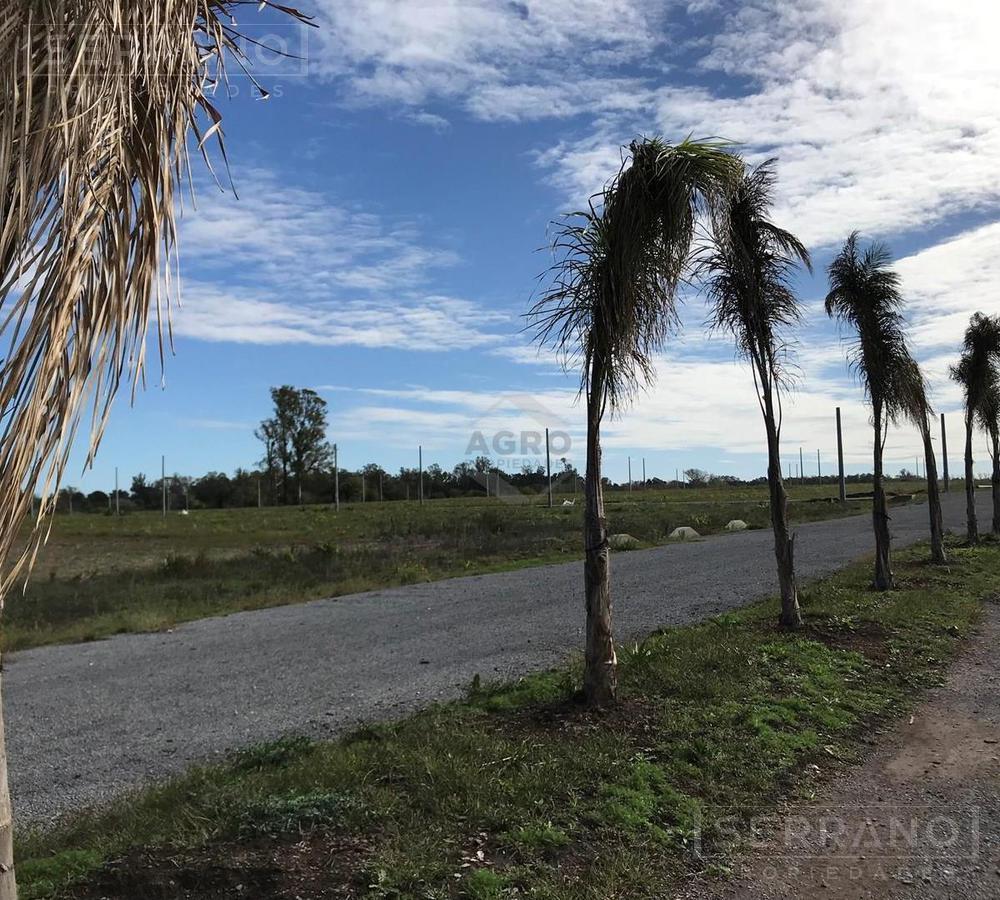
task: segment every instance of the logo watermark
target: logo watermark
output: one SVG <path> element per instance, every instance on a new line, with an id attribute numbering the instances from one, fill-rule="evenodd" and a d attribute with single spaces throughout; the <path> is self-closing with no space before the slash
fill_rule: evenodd
<path id="1" fill-rule="evenodd" d="M 476 479 L 488 494 L 512 502 L 522 501 L 548 490 L 550 468 L 552 488 L 563 497 L 575 491 L 577 474 L 572 462 L 573 441 L 569 423 L 530 394 L 506 394 L 499 397 L 473 424 L 466 447 L 465 456 L 474 469 Z"/>
<path id="2" fill-rule="evenodd" d="M 983 857 L 982 812 L 978 806 L 881 802 L 836 807 L 798 808 L 790 812 L 702 809 L 684 843 L 699 864 L 729 867 L 734 860 L 737 873 L 751 876 L 758 882 L 774 882 L 807 876 L 826 883 L 895 881 L 904 884 L 948 880 L 979 863 Z"/>

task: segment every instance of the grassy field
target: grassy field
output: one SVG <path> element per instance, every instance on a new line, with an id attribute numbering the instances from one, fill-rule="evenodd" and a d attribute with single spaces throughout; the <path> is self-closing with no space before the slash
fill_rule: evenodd
<path id="1" fill-rule="evenodd" d="M 1000 549 L 993 545 L 970 549 L 953 545 L 949 567 L 930 567 L 923 547 L 898 555 L 898 590 L 880 596 L 869 591 L 870 567 L 862 564 L 802 590 L 806 627 L 795 635 L 776 631 L 777 602 L 760 603 L 702 624 L 664 630 L 637 646 L 621 648 L 621 705 L 611 713 L 592 715 L 577 705 L 580 669 L 572 665 L 496 687 L 471 684 L 467 701 L 431 709 L 396 724 L 367 728 L 331 744 L 293 737 L 240 752 L 223 764 L 194 770 L 183 777 L 43 831 L 18 833 L 19 877 L 26 900 L 59 896 L 90 900 L 185 896 L 193 900 L 245 895 L 260 900 L 282 897 L 544 898 L 665 897 L 694 868 L 722 872 L 747 815 L 775 807 L 782 797 L 806 793 L 859 756 L 877 723 L 901 715 L 923 687 L 935 682 L 978 618 L 982 600 L 997 597 Z"/>
<path id="2" fill-rule="evenodd" d="M 370 589 L 580 557 L 581 506 L 550 509 L 537 501 L 518 504 L 478 499 L 409 503 L 342 505 L 339 514 L 326 506 L 229 510 L 197 510 L 186 516 L 145 512 L 119 517 L 82 514 L 58 517 L 26 594 L 10 604 L 4 616 L 3 648 L 10 650 L 51 643 L 93 639 L 121 632 L 159 629 L 200 617 Z M 764 488 L 707 488 L 693 491 L 610 493 L 607 505 L 611 532 L 628 532 L 648 547 L 663 542 L 676 525 L 691 525 L 704 535 L 719 532 L 731 518 L 742 518 L 753 528 L 767 527 L 768 511 Z M 858 511 L 860 505 L 828 503 L 830 487 L 797 486 L 792 489 L 792 520 L 805 521 Z"/>
<path id="3" fill-rule="evenodd" d="M 378 588 L 578 558 L 581 554 L 582 497 L 574 507 L 549 509 L 537 498 L 518 504 L 480 498 L 446 500 L 342 505 L 339 513 L 327 506 L 193 511 L 188 515 L 141 512 L 118 517 L 98 514 L 59 515 L 24 596 L 14 596 L 4 613 L 0 649 L 13 650 L 46 644 L 88 640 L 124 632 L 157 630 L 196 618 Z M 613 492 L 606 498 L 610 531 L 630 533 L 646 547 L 662 543 L 677 525 L 690 525 L 703 534 L 719 533 L 730 519 L 743 519 L 754 529 L 769 525 L 766 487 Z M 791 486 L 793 523 L 864 511 L 864 503 L 831 503 L 833 486 Z"/>

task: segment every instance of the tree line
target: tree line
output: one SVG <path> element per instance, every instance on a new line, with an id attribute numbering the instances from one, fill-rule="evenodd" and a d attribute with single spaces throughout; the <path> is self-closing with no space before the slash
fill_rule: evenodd
<path id="1" fill-rule="evenodd" d="M 255 468 L 237 468 L 232 475 L 216 470 L 197 477 L 177 473 L 153 480 L 140 471 L 131 478 L 129 490 L 83 492 L 69 485 L 59 490 L 55 508 L 58 513 L 126 513 L 132 511 L 162 510 L 165 498 L 167 510 L 248 508 L 258 506 L 301 505 L 340 502 L 417 500 L 421 491 L 421 469 L 403 466 L 393 473 L 373 462 L 354 470 L 335 468 L 335 452 L 328 440 L 328 403 L 312 389 L 284 385 L 269 389 L 274 410 L 253 432 L 263 445 L 263 456 Z M 545 493 L 549 479 L 545 466 L 526 464 L 513 473 L 485 455 L 459 462 L 450 469 L 430 462 L 422 472 L 423 496 L 428 499 L 495 495 L 497 482 L 502 480 L 505 491 L 514 490 L 528 495 Z M 760 485 L 768 483 L 767 477 L 746 479 L 693 467 L 683 470 L 683 479 L 634 479 L 631 488 L 665 489 Z M 584 481 L 574 464 L 564 457 L 555 461 L 552 474 L 555 492 L 576 493 Z M 630 489 L 628 482 L 616 482 L 602 474 L 602 487 L 610 491 Z M 807 484 L 835 484 L 838 476 L 797 478 Z M 873 478 L 871 472 L 844 476 L 848 483 L 869 483 Z M 903 480 L 914 477 L 905 469 L 898 474 Z"/>
<path id="2" fill-rule="evenodd" d="M 557 350 L 568 367 L 579 370 L 587 424 L 584 536 L 585 639 L 584 694 L 592 706 L 613 705 L 617 692 L 617 665 L 613 632 L 609 540 L 602 473 L 601 427 L 606 413 L 620 413 L 655 378 L 654 358 L 678 327 L 678 286 L 685 281 L 697 285 L 708 302 L 710 329 L 728 334 L 751 373 L 766 434 L 771 520 L 780 597 L 779 626 L 794 630 L 802 625 L 795 571 L 795 538 L 790 529 L 780 447 L 784 397 L 794 379 L 794 333 L 802 318 L 802 304 L 791 283 L 797 269 L 813 270 L 809 251 L 797 237 L 770 219 L 776 178 L 773 159 L 751 167 L 727 142 L 685 140 L 674 145 L 655 137 L 632 142 L 623 153 L 621 167 L 583 210 L 557 223 L 549 285 L 527 314 L 538 343 Z M 872 514 L 875 554 L 872 586 L 881 592 L 893 588 L 884 452 L 889 424 L 907 421 L 919 428 L 924 444 L 932 562 L 946 562 L 936 462 L 931 435 L 931 408 L 926 380 L 908 344 L 900 277 L 892 270 L 889 249 L 877 240 L 864 247 L 857 231 L 851 233 L 829 266 L 825 309 L 851 339 L 847 361 L 870 409 L 873 432 Z M 1000 321 L 977 312 L 971 319 L 961 358 L 951 371 L 965 392 L 967 541 L 978 541 L 972 439 L 976 423 L 988 431 L 993 468 L 994 530 L 1000 532 Z"/>
<path id="3" fill-rule="evenodd" d="M 232 509 L 284 505 L 284 493 L 273 486 L 272 475 L 264 466 L 252 469 L 237 468 L 232 475 L 217 470 L 195 477 L 175 473 L 166 477 L 167 510 Z M 420 469 L 403 467 L 392 473 L 374 462 L 357 469 L 340 471 L 338 479 L 330 469 L 304 472 L 301 504 L 333 503 L 338 486 L 342 503 L 416 500 L 419 495 Z M 423 490 L 426 500 L 484 496 L 498 478 L 503 480 L 506 492 L 512 489 L 527 495 L 541 495 L 547 490 L 548 480 L 545 466 L 524 466 L 514 474 L 496 465 L 489 457 L 481 456 L 470 462 L 462 461 L 449 470 L 433 462 L 423 470 Z M 110 491 L 96 490 L 85 493 L 71 486 L 60 489 L 55 510 L 61 514 L 84 513 L 107 514 L 162 510 L 164 479 L 151 480 L 142 472 L 132 476 L 129 490 Z M 633 490 L 667 490 L 757 486 L 768 483 L 765 476 L 747 479 L 694 468 L 683 470 L 684 480 L 653 478 L 632 481 Z M 583 478 L 572 463 L 563 458 L 553 470 L 554 493 L 569 495 L 582 490 Z M 872 473 L 845 474 L 845 483 L 866 485 L 872 482 Z M 602 477 L 605 491 L 628 492 L 630 484 Z M 839 481 L 836 475 L 795 479 L 803 483 L 833 485 Z M 924 481 L 904 468 L 895 478 L 902 481 Z"/>

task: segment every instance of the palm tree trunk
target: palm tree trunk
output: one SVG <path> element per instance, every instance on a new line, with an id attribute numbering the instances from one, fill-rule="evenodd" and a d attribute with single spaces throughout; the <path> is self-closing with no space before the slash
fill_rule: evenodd
<path id="1" fill-rule="evenodd" d="M 585 652 L 584 693 L 589 706 L 602 707 L 614 704 L 616 697 L 616 659 L 612 631 L 608 534 L 604 511 L 601 469 L 600 425 L 603 411 L 604 377 L 603 361 L 595 357 L 592 363 L 591 379 L 587 399 L 588 422 L 584 528 L 585 556 L 586 645 Z"/>
<path id="2" fill-rule="evenodd" d="M 973 467 L 973 415 L 971 409 L 966 410 L 966 437 L 964 462 L 965 466 L 965 484 L 967 507 L 967 543 L 972 544 L 978 543 L 979 539 L 978 523 L 976 509 L 975 485 Z"/>
<path id="3" fill-rule="evenodd" d="M 1000 431 L 994 430 L 991 435 L 992 445 L 992 476 L 991 481 L 993 509 L 992 530 L 993 534 L 1000 534 Z"/>
<path id="4" fill-rule="evenodd" d="M 2 705 L 0 703 L 0 900 L 17 900 L 17 890 L 15 877 L 13 853 L 13 828 L 12 809 L 9 792 L 7 770 L 6 747 Z"/>
<path id="5" fill-rule="evenodd" d="M 881 591 L 890 590 L 893 586 L 893 582 L 891 569 L 889 519 L 883 479 L 883 443 L 882 410 L 881 404 L 876 403 L 874 407 L 874 475 L 873 498 L 873 526 L 875 538 L 875 572 L 873 585 L 875 589 Z"/>
<path id="6" fill-rule="evenodd" d="M 925 416 L 922 428 L 922 436 L 924 445 L 929 517 L 930 517 L 931 555 L 932 561 L 936 564 L 943 564 L 947 562 L 943 536 L 943 519 L 936 463 L 930 428 Z"/>
<path id="7" fill-rule="evenodd" d="M 764 414 L 768 445 L 768 480 L 770 503 L 770 511 L 781 603 L 779 626 L 791 629 L 800 627 L 802 623 L 801 613 L 798 601 L 794 567 L 794 537 L 789 534 L 787 497 L 781 473 L 779 438 L 771 398 L 765 391 L 765 405 Z"/>

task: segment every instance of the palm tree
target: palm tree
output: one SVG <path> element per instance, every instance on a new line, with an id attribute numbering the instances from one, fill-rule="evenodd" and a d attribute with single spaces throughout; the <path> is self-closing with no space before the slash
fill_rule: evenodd
<path id="1" fill-rule="evenodd" d="M 860 380 L 872 409 L 874 445 L 873 525 L 876 544 L 874 586 L 877 591 L 890 590 L 893 585 L 890 552 L 889 518 L 883 478 L 883 453 L 889 424 L 910 413 L 910 404 L 918 389 L 914 382 L 919 373 L 906 345 L 903 318 L 900 311 L 903 301 L 899 288 L 899 275 L 888 267 L 891 258 L 888 249 L 878 241 L 862 252 L 858 246 L 858 233 L 854 232 L 847 239 L 841 251 L 830 264 L 828 269 L 830 288 L 825 304 L 827 314 L 856 332 L 855 344 L 849 355 L 850 365 Z"/>
<path id="2" fill-rule="evenodd" d="M 989 450 L 992 465 L 991 488 L 993 510 L 992 519 L 992 531 L 995 535 L 1000 534 L 1000 379 L 994 377 L 984 392 L 977 414 L 977 419 L 980 426 L 986 433 L 990 441 Z"/>
<path id="3" fill-rule="evenodd" d="M 676 322 L 675 291 L 688 261 L 699 205 L 714 206 L 727 185 L 737 178 L 743 164 L 716 142 L 685 141 L 672 146 L 656 138 L 632 143 L 628 159 L 605 190 L 591 199 L 588 211 L 576 214 L 560 225 L 554 244 L 557 260 L 552 269 L 552 283 L 529 313 L 538 341 L 555 347 L 567 361 L 581 364 L 581 393 L 585 394 L 587 418 L 587 466 L 585 484 L 585 586 L 587 626 L 584 689 L 588 702 L 596 707 L 614 703 L 616 692 L 616 659 L 612 630 L 608 536 L 601 480 L 600 427 L 606 410 L 620 411 L 653 376 L 653 356 Z"/>
<path id="4" fill-rule="evenodd" d="M 971 545 L 979 541 L 978 519 L 976 510 L 973 449 L 973 433 L 977 418 L 982 418 L 983 406 L 991 386 L 998 378 L 997 370 L 1000 363 L 1000 319 L 977 312 L 971 318 L 964 337 L 963 350 L 959 363 L 951 368 L 951 377 L 963 387 L 965 411 L 964 419 L 966 435 L 965 448 L 965 484 L 967 507 L 967 540 Z"/>
<path id="5" fill-rule="evenodd" d="M 800 321 L 799 303 L 788 282 L 799 263 L 812 271 L 808 251 L 796 237 L 768 220 L 775 177 L 773 160 L 769 160 L 747 173 L 726 198 L 713 223 L 714 240 L 698 264 L 712 305 L 712 327 L 729 330 L 735 338 L 739 355 L 750 362 L 767 436 L 770 508 L 781 601 L 780 624 L 791 629 L 802 625 L 794 569 L 794 537 L 789 534 L 787 497 L 781 472 L 780 437 L 782 418 L 781 392 L 788 384 L 788 347 L 781 333 Z"/>
<path id="6" fill-rule="evenodd" d="M 228 58 L 242 65 L 231 17 L 237 0 L 24 0 L 4 5 L 0 18 L 0 236 L 0 328 L 5 353 L 0 368 L 0 408 L 5 413 L 0 439 L 0 562 L 6 561 L 36 493 L 41 497 L 32 540 L 0 581 L 0 596 L 31 566 L 44 522 L 51 512 L 70 448 L 88 399 L 92 400 L 89 432 L 91 456 L 96 449 L 113 399 L 123 377 L 140 382 L 151 299 L 155 298 L 158 325 L 176 286 L 170 274 L 175 255 L 174 196 L 187 171 L 188 135 L 195 133 L 201 150 L 212 136 L 221 140 L 220 116 L 207 99 Z M 0 900 L 16 898 L 11 839 L 12 823 L 0 716 Z"/>
<path id="7" fill-rule="evenodd" d="M 924 449 L 931 539 L 931 561 L 936 564 L 943 564 L 947 562 L 944 540 L 943 518 L 936 461 L 933 445 L 931 422 L 933 410 L 928 398 L 926 381 L 916 362 L 912 358 L 909 362 L 910 372 L 905 372 L 900 382 L 900 396 L 903 412 L 919 429 Z"/>
<path id="8" fill-rule="evenodd" d="M 973 452 L 973 435 L 979 402 L 978 395 L 977 379 L 975 371 L 977 364 L 972 354 L 967 350 L 962 353 L 958 363 L 950 367 L 950 377 L 962 387 L 964 402 L 965 445 L 964 462 L 964 477 L 967 512 L 967 528 L 966 539 L 969 544 L 977 544 L 979 539 L 978 520 L 975 502 L 974 465 Z"/>

